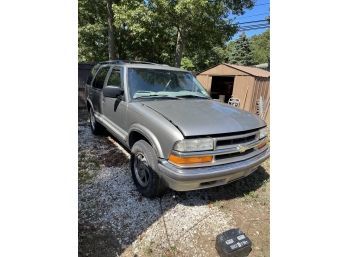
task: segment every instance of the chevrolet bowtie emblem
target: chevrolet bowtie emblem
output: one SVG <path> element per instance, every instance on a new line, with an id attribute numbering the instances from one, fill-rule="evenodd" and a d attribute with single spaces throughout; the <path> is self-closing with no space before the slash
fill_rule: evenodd
<path id="1" fill-rule="evenodd" d="M 242 145 L 239 145 L 238 148 L 239 152 L 242 153 L 246 151 L 247 149 L 248 151 L 248 148 Z"/>

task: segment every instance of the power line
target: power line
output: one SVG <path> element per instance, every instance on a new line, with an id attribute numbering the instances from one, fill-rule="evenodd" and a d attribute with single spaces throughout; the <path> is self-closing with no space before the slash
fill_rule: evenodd
<path id="1" fill-rule="evenodd" d="M 267 25 L 263 25 L 261 26 L 256 26 L 242 27 L 238 30 L 240 30 L 255 29 L 267 27 L 270 27 Z"/>
<path id="2" fill-rule="evenodd" d="M 263 28 L 259 28 L 253 29 L 249 29 L 238 31 L 239 32 L 244 32 L 254 30 L 259 30 L 267 28 L 267 27 Z"/>
<path id="3" fill-rule="evenodd" d="M 270 3 L 270 1 L 266 0 L 267 1 L 255 0 L 254 3 L 257 4 L 255 3 L 259 4 Z"/>
<path id="4" fill-rule="evenodd" d="M 261 20 L 257 20 L 242 22 L 238 22 L 234 24 L 238 26 L 238 32 L 242 32 L 244 31 L 262 29 L 271 27 L 270 26 L 269 21 L 268 19 L 265 19 Z M 262 14 L 248 15 L 250 16 L 240 17 L 241 18 L 254 17 L 268 14 L 269 17 L 269 13 L 260 13 Z M 254 5 L 254 7 L 257 6 L 269 5 L 271 3 L 267 2 L 269 3 L 263 3 Z M 248 25 L 240 26 L 238 25 L 243 25 L 241 24 L 246 24 Z M 235 18 L 237 18 L 236 16 Z"/>
<path id="5" fill-rule="evenodd" d="M 251 17 L 254 17 L 264 15 L 268 15 L 269 16 L 270 15 L 269 12 L 265 12 L 267 13 L 263 13 L 252 15 L 246 16 L 234 17 L 240 19 Z"/>
<path id="6" fill-rule="evenodd" d="M 242 32 L 252 30 L 262 29 L 269 28 L 269 25 L 262 25 L 264 26 L 252 27 L 239 28 L 238 31 L 238 32 Z"/>
<path id="7" fill-rule="evenodd" d="M 240 28 L 252 27 L 263 26 L 269 26 L 269 24 L 268 23 L 265 23 L 261 24 L 249 24 L 241 26 L 238 27 Z"/>
<path id="8" fill-rule="evenodd" d="M 269 3 L 266 3 L 254 5 L 254 7 L 258 6 L 269 5 L 271 3 L 267 2 Z"/>
<path id="9" fill-rule="evenodd" d="M 245 22 L 240 23 L 236 23 L 236 25 L 245 24 L 253 23 L 268 22 L 268 20 L 266 19 L 262 20 L 258 20 Z"/>

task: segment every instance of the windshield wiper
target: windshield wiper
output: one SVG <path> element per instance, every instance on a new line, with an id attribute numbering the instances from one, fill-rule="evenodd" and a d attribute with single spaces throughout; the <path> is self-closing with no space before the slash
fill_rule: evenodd
<path id="1" fill-rule="evenodd" d="M 176 97 L 181 98 L 197 98 L 204 99 L 208 99 L 208 97 L 204 96 L 190 95 L 180 95 Z"/>
<path id="2" fill-rule="evenodd" d="M 176 97 L 167 95 L 152 94 L 148 95 L 139 96 L 132 99 L 142 99 L 157 98 L 173 99 L 179 99 Z"/>

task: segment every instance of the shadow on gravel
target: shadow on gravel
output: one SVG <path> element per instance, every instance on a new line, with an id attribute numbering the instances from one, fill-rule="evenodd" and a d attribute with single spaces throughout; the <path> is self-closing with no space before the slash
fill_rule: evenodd
<path id="1" fill-rule="evenodd" d="M 270 177 L 264 168 L 260 166 L 257 170 L 248 176 L 242 179 L 238 180 L 226 185 L 205 189 L 188 192 L 174 192 L 178 195 L 179 199 L 181 198 L 185 199 L 189 194 L 197 200 L 200 198 L 208 201 L 213 202 L 223 200 L 230 200 L 235 198 L 242 197 L 256 190 L 262 186 Z M 201 204 L 201 201 L 196 201 L 195 205 Z M 186 204 L 183 200 L 182 204 Z"/>
<path id="2" fill-rule="evenodd" d="M 163 214 L 168 212 L 178 204 L 185 206 L 204 206 L 216 201 L 238 198 L 261 187 L 269 178 L 268 173 L 261 167 L 246 178 L 236 181 L 224 186 L 188 192 L 175 192 L 169 189 L 161 198 L 153 199 L 147 199 L 140 195 L 133 184 L 129 169 L 129 161 L 125 153 L 115 147 L 107 138 L 111 137 L 114 141 L 119 142 L 107 132 L 102 136 L 94 137 L 89 131 L 85 125 L 79 125 L 79 175 L 84 172 L 85 166 L 96 167 L 95 172 L 91 175 L 91 179 L 79 180 L 79 256 L 108 257 L 113 257 L 121 255 L 129 245 L 136 241 L 139 236 L 158 220 L 163 219 Z M 170 252 L 165 256 L 176 256 Z M 84 164 L 85 159 L 92 163 Z"/>
<path id="3" fill-rule="evenodd" d="M 89 226 L 85 225 L 85 226 L 79 224 L 78 232 L 79 236 L 79 256 L 107 257 L 115 256 L 115 252 L 119 254 L 122 252 L 121 246 L 115 238 L 114 233 L 111 229 L 105 229 L 98 227 Z"/>

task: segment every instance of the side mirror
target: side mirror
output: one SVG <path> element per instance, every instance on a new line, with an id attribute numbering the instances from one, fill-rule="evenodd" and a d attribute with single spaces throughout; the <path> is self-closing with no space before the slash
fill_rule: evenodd
<path id="1" fill-rule="evenodd" d="M 119 96 L 123 95 L 124 91 L 124 90 L 117 86 L 116 86 L 108 85 L 110 86 L 106 86 L 103 90 L 103 93 L 105 97 L 116 98 Z"/>

